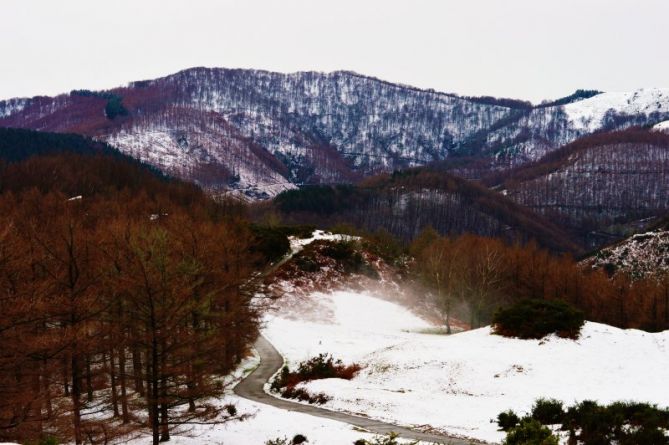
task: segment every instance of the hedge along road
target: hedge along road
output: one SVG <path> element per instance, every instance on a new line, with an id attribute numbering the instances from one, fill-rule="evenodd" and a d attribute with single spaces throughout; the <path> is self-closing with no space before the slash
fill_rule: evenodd
<path id="1" fill-rule="evenodd" d="M 257 402 L 265 404 L 289 411 L 299 412 L 346 423 L 376 434 L 386 435 L 392 432 L 398 434 L 400 438 L 449 445 L 469 445 L 482 442 L 434 433 L 422 432 L 372 419 L 334 411 L 277 398 L 265 393 L 264 386 L 269 380 L 284 364 L 284 359 L 272 344 L 265 337 L 260 336 L 254 346 L 260 355 L 260 365 L 236 386 L 233 391 L 239 396 Z"/>

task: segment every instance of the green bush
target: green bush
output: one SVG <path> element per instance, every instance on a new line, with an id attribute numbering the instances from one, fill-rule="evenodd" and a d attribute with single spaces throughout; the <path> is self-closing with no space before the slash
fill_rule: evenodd
<path id="1" fill-rule="evenodd" d="M 303 225 L 293 226 L 275 226 L 252 224 L 251 228 L 254 238 L 253 252 L 259 255 L 264 262 L 269 263 L 277 261 L 290 252 L 290 247 L 289 236 L 295 236 L 299 238 L 308 238 L 315 230 L 314 226 Z"/>
<path id="2" fill-rule="evenodd" d="M 312 394 L 302 388 L 295 387 L 300 383 L 319 379 L 334 378 L 339 378 L 349 380 L 353 378 L 361 368 L 358 364 L 345 365 L 339 360 L 334 360 L 332 356 L 328 354 L 321 354 L 299 364 L 296 372 L 291 372 L 287 365 L 285 365 L 270 385 L 270 389 L 276 392 L 280 392 L 283 397 L 305 401 L 309 403 L 324 404 L 330 399 L 324 393 Z"/>
<path id="3" fill-rule="evenodd" d="M 669 410 L 645 403 L 631 402 L 618 402 L 608 405 L 600 405 L 596 402 L 586 400 L 565 409 L 560 401 L 541 399 L 535 402 L 531 416 L 522 419 L 518 425 L 507 430 L 507 438 L 504 443 L 508 445 L 521 444 L 553 444 L 554 442 L 543 442 L 545 434 L 541 432 L 541 427 L 550 432 L 545 426 L 559 424 L 561 431 L 568 432 L 569 443 L 587 445 L 607 445 L 613 443 L 620 445 L 669 445 L 669 439 L 664 432 L 669 429 Z M 507 426 L 513 423 L 508 411 L 498 416 L 498 424 Z"/>
<path id="4" fill-rule="evenodd" d="M 521 421 L 519 425 L 509 431 L 503 442 L 503 445 L 558 445 L 558 438 L 553 435 L 549 429 L 536 420 L 526 418 Z"/>
<path id="5" fill-rule="evenodd" d="M 531 417 L 545 425 L 562 424 L 565 415 L 562 402 L 554 399 L 538 399 L 533 406 Z"/>
<path id="6" fill-rule="evenodd" d="M 508 411 L 500 413 L 497 418 L 497 423 L 501 431 L 508 432 L 519 424 L 520 418 L 512 410 L 508 410 Z"/>
<path id="7" fill-rule="evenodd" d="M 582 312 L 560 301 L 536 300 L 524 300 L 512 306 L 498 310 L 493 317 L 493 329 L 496 334 L 508 337 L 515 337 L 525 339 L 539 339 L 554 333 L 561 337 L 574 339 L 578 338 L 580 330 L 584 323 L 584 316 Z"/>
<path id="8" fill-rule="evenodd" d="M 293 445 L 299 445 L 309 441 L 307 439 L 307 437 L 301 434 L 297 434 L 293 437 L 292 442 Z"/>

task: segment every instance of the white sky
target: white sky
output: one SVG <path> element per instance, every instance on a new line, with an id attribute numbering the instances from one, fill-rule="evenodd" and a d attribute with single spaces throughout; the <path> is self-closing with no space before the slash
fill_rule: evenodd
<path id="1" fill-rule="evenodd" d="M 307 70 L 331 71 L 343 68 L 405 84 L 468 95 L 494 95 L 534 100 L 563 96 L 578 88 L 593 88 L 609 91 L 633 90 L 642 87 L 669 87 L 669 0 L 237 0 L 0 0 L 0 98 L 66 92 L 76 88 L 100 89 L 164 75 L 193 66 L 260 68 L 284 72 Z"/>

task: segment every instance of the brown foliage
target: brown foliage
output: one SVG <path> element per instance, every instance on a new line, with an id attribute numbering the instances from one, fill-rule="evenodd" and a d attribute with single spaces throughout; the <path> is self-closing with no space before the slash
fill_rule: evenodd
<path id="1" fill-rule="evenodd" d="M 205 401 L 223 390 L 216 377 L 227 373 L 238 363 L 257 334 L 257 315 L 251 303 L 252 290 L 248 285 L 253 262 L 248 250 L 252 239 L 247 225 L 238 219 L 238 211 L 209 202 L 197 188 L 155 177 L 149 172 L 115 159 L 63 155 L 37 158 L 7 166 L 0 195 L 0 391 L 0 440 L 35 441 L 48 435 L 77 443 L 105 440 L 149 424 L 155 441 L 168 438 L 171 427 L 193 421 L 220 421 L 219 410 Z"/>
<path id="2" fill-rule="evenodd" d="M 451 310 L 461 318 L 468 316 L 473 327 L 488 323 L 496 309 L 522 300 L 533 299 L 562 300 L 582 310 L 588 320 L 600 322 L 623 328 L 636 328 L 654 331 L 669 329 L 669 277 L 657 277 L 633 281 L 626 274 L 618 274 L 610 278 L 604 271 L 588 269 L 580 265 L 569 255 L 556 256 L 532 243 L 526 244 L 507 244 L 497 239 L 468 235 L 455 238 L 440 237 L 433 232 L 427 232 L 413 243 L 412 253 L 416 258 L 416 272 L 429 287 L 441 306 Z"/>

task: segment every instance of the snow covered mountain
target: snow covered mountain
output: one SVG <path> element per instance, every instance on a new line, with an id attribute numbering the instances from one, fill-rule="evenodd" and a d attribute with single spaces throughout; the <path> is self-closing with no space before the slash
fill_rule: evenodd
<path id="1" fill-rule="evenodd" d="M 214 190 L 236 189 L 253 198 L 270 197 L 297 184 L 350 182 L 372 173 L 419 165 L 456 156 L 475 156 L 502 165 L 515 165 L 538 158 L 547 152 L 586 134 L 603 129 L 623 128 L 632 125 L 650 125 L 669 119 L 669 90 L 642 90 L 632 93 L 577 94 L 566 100 L 534 106 L 526 102 L 489 98 L 469 98 L 395 84 L 349 72 L 282 74 L 256 70 L 193 68 L 159 79 L 135 82 L 123 87 L 101 92 L 81 90 L 54 97 L 37 97 L 0 101 L 0 126 L 86 134 L 109 142 L 123 151 L 180 177 L 195 181 Z"/>

